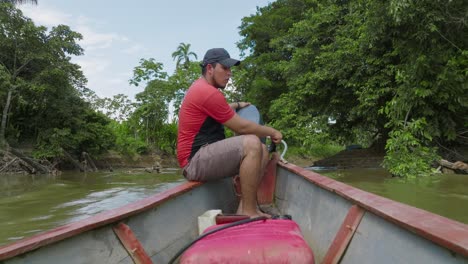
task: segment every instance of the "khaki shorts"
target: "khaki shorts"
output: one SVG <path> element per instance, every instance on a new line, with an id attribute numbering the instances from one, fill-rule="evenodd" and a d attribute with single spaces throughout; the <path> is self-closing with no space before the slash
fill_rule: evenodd
<path id="1" fill-rule="evenodd" d="M 233 177 L 239 173 L 240 166 L 243 156 L 243 136 L 235 136 L 214 143 L 203 146 L 198 151 L 184 168 L 183 170 L 183 174 L 187 180 L 194 181 L 209 181 L 229 177 Z"/>

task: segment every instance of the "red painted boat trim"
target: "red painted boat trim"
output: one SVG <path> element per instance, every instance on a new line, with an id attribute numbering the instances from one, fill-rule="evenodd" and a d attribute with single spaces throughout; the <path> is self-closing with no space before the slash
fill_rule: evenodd
<path id="1" fill-rule="evenodd" d="M 337 194 L 353 203 L 378 216 L 437 244 L 454 252 L 466 257 L 468 256 L 468 225 L 407 205 L 399 203 L 383 197 L 366 192 L 297 166 L 292 164 L 285 164 L 279 161 L 278 165 L 295 174 L 300 175 L 310 182 L 324 189 Z"/>
<path id="2" fill-rule="evenodd" d="M 218 215 L 215 217 L 215 221 L 216 225 L 226 224 L 243 220 L 249 219 L 250 217 L 246 215 Z"/>
<path id="3" fill-rule="evenodd" d="M 151 258 L 149 257 L 144 249 L 129 226 L 123 223 L 120 223 L 113 227 L 114 232 L 117 236 L 129 254 L 136 264 L 153 264 Z"/>
<path id="4" fill-rule="evenodd" d="M 21 254 L 56 242 L 108 224 L 114 223 L 129 217 L 140 213 L 157 206 L 164 202 L 191 190 L 203 184 L 199 182 L 187 182 L 164 192 L 118 208 L 104 212 L 83 220 L 65 225 L 20 241 L 0 247 L 0 260 L 7 259 Z"/>
<path id="5" fill-rule="evenodd" d="M 357 229 L 362 218 L 365 212 L 366 211 L 356 205 L 353 205 L 349 210 L 347 215 L 342 224 L 327 252 L 322 262 L 324 264 L 334 264 L 339 262 L 350 242 L 354 234 Z"/>
<path id="6" fill-rule="evenodd" d="M 265 172 L 264 176 L 257 192 L 257 200 L 259 204 L 272 204 L 274 197 L 274 192 L 276 185 L 276 172 L 277 164 L 279 160 L 279 156 L 278 153 L 273 153 L 271 159 L 268 163 Z"/>

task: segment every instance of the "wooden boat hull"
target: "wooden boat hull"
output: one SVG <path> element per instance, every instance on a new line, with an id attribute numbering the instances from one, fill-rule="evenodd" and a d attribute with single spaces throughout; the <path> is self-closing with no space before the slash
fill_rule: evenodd
<path id="1" fill-rule="evenodd" d="M 279 163 L 278 167 L 272 162 L 260 201 L 266 202 L 270 199 L 274 199 L 276 206 L 282 213 L 291 215 L 299 225 L 305 239 L 313 250 L 317 263 L 468 263 L 468 226 L 431 213 L 368 193 L 291 164 Z M 188 182 L 165 192 L 95 216 L 82 221 L 63 226 L 0 248 L 0 263 L 135 263 L 167 263 L 180 249 L 198 236 L 197 217 L 209 209 L 221 209 L 225 212 L 233 212 L 237 205 L 237 200 L 231 179 L 225 179 L 217 182 L 203 183 Z"/>
<path id="2" fill-rule="evenodd" d="M 286 164 L 278 167 L 275 197 L 277 206 L 281 212 L 292 215 L 301 228 L 304 236 L 313 250 L 317 262 L 328 263 L 385 263 L 468 263 L 468 226 L 458 222 L 360 190 L 290 164 Z"/>
<path id="3" fill-rule="evenodd" d="M 231 180 L 227 179 L 218 182 L 205 184 L 188 182 L 165 192 L 89 218 L 78 222 L 69 224 L 47 232 L 17 242 L 0 248 L 0 263 L 32 263 L 36 264 L 65 263 L 134 263 L 131 257 L 116 236 L 113 229 L 119 223 L 123 223 L 128 226 L 143 246 L 146 253 L 156 263 L 166 263 L 176 254 L 178 250 L 198 236 L 197 223 L 197 216 L 212 208 L 219 208 L 225 211 L 231 211 L 237 203 Z"/>

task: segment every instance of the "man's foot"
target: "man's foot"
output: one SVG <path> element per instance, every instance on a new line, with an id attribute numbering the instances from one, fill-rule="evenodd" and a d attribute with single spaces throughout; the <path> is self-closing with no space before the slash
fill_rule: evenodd
<path id="1" fill-rule="evenodd" d="M 250 217 L 250 218 L 261 217 L 271 218 L 271 215 L 263 212 L 257 207 L 255 212 L 250 212 L 242 209 L 242 203 L 240 203 L 239 207 L 236 213 L 236 214 L 241 215 L 246 215 Z"/>
<path id="2" fill-rule="evenodd" d="M 257 212 L 258 216 L 262 216 L 267 218 L 269 219 L 273 217 L 269 214 L 262 212 L 261 211 L 257 209 Z M 253 218 L 252 216 L 251 218 Z"/>
<path id="3" fill-rule="evenodd" d="M 254 212 L 256 213 L 252 213 L 244 212 L 240 214 L 245 215 L 246 215 L 250 217 L 251 218 L 264 217 L 268 219 L 270 219 L 272 216 L 268 214 L 258 211 Z"/>

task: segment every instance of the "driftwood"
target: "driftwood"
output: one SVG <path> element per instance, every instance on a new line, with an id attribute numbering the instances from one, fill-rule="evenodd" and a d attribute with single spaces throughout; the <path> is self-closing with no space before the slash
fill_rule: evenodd
<path id="1" fill-rule="evenodd" d="M 86 152 L 82 152 L 82 159 L 84 163 L 85 161 L 85 164 L 89 165 L 91 169 L 91 171 L 98 171 L 98 169 L 95 164 L 93 160 L 91 159 L 90 155 Z M 87 170 L 87 165 L 86 168 Z"/>
<path id="2" fill-rule="evenodd" d="M 81 162 L 76 159 L 72 157 L 72 155 L 63 149 L 62 149 L 64 156 L 74 165 L 77 170 L 78 168 L 81 172 L 94 171 L 98 171 L 98 169 L 88 153 L 86 152 L 82 152 L 81 156 L 82 162 Z"/>
<path id="3" fill-rule="evenodd" d="M 85 172 L 85 167 L 83 166 L 82 165 L 79 161 L 75 159 L 66 151 L 62 149 L 64 155 L 75 167 L 76 168 L 80 170 L 81 172 Z"/>
<path id="4" fill-rule="evenodd" d="M 8 146 L 4 152 L 10 153 L 18 158 L 25 163 L 31 168 L 33 169 L 26 171 L 34 173 L 39 172 L 39 173 L 46 174 L 50 173 L 50 169 L 45 166 L 42 165 L 35 161 L 31 158 L 28 157 L 18 150 L 15 149 Z"/>
<path id="5" fill-rule="evenodd" d="M 0 173 L 4 171 L 11 165 L 16 161 L 19 159 L 16 157 L 11 160 L 4 166 L 0 169 Z"/>
<path id="6" fill-rule="evenodd" d="M 465 163 L 461 161 L 457 161 L 453 163 L 443 159 L 441 159 L 440 161 L 439 159 L 439 164 L 444 167 L 446 167 L 453 170 L 459 171 L 465 174 L 468 174 L 468 164 Z"/>
<path id="7" fill-rule="evenodd" d="M 155 172 L 159 174 L 160 172 L 161 174 L 162 166 L 159 161 L 156 161 L 152 167 L 150 168 L 145 168 L 145 171 L 149 173 L 153 173 Z"/>
<path id="8" fill-rule="evenodd" d="M 24 171 L 25 171 L 29 174 L 36 174 L 36 172 L 35 168 L 34 168 L 30 166 L 25 162 L 21 160 L 20 160 L 18 164 L 20 168 Z"/>
<path id="9" fill-rule="evenodd" d="M 113 169 L 111 165 L 106 161 L 107 166 L 109 171 L 112 172 L 113 172 Z"/>

